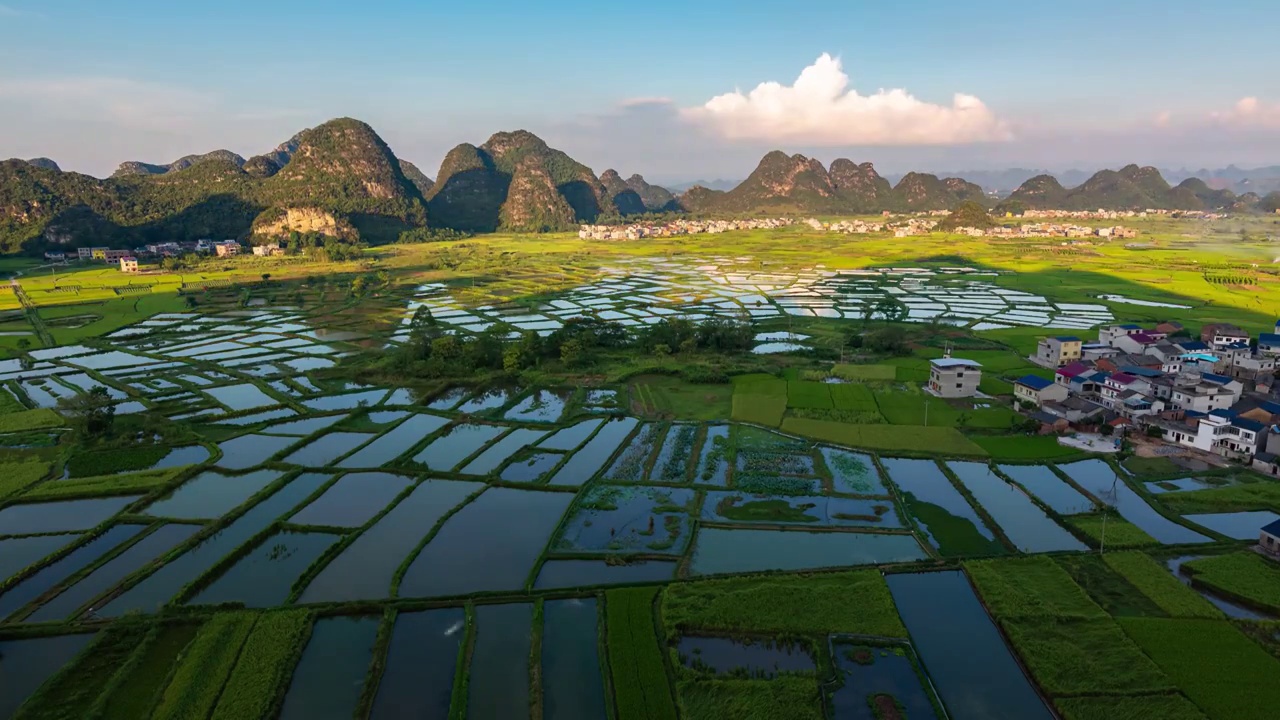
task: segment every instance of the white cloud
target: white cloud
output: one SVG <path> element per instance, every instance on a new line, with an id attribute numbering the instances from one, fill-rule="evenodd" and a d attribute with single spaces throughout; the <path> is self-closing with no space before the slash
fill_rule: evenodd
<path id="1" fill-rule="evenodd" d="M 957 93 L 950 106 L 923 102 L 902 89 L 878 90 L 875 94 L 862 95 L 852 88 L 839 60 L 825 53 L 802 72 L 791 87 L 775 82 L 763 82 L 747 94 L 737 91 L 712 98 L 702 106 L 683 110 L 683 118 L 706 126 L 732 140 L 762 140 L 825 146 L 877 145 L 945 145 L 1012 140 L 1010 127 L 974 96 Z"/>
<path id="2" fill-rule="evenodd" d="M 618 107 L 623 108 L 629 108 L 647 106 L 659 106 L 672 105 L 672 98 L 657 96 L 643 96 L 641 97 L 626 98 L 618 102 Z"/>
<path id="3" fill-rule="evenodd" d="M 1280 130 L 1280 103 L 1272 103 L 1264 102 L 1255 97 L 1246 97 L 1237 102 L 1229 111 L 1211 113 L 1212 120 L 1220 124 L 1237 127 L 1254 127 Z"/>
<path id="4" fill-rule="evenodd" d="M 113 77 L 70 77 L 35 79 L 0 79 L 0 96 L 12 110 L 64 118 L 80 118 L 94 120 L 107 120 L 118 125 L 135 129 L 166 131 L 183 131 L 196 119 L 218 108 L 216 99 L 208 94 L 179 87 Z"/>

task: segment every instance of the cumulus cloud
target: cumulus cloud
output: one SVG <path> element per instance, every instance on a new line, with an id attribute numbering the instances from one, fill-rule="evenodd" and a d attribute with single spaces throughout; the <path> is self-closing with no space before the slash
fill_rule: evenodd
<path id="1" fill-rule="evenodd" d="M 623 108 L 628 108 L 648 106 L 661 106 L 672 105 L 672 98 L 657 96 L 644 96 L 624 99 L 618 102 L 618 107 Z"/>
<path id="2" fill-rule="evenodd" d="M 956 93 L 950 106 L 924 102 L 902 89 L 881 89 L 867 96 L 848 86 L 850 81 L 839 59 L 825 53 L 803 71 L 791 87 L 775 82 L 763 82 L 747 94 L 737 91 L 714 97 L 701 106 L 682 110 L 684 119 L 705 125 L 728 139 L 802 143 L 819 146 L 888 145 L 947 145 L 1012 140 L 1010 127 L 974 96 Z"/>
<path id="3" fill-rule="evenodd" d="M 1230 126 L 1280 129 L 1280 103 L 1270 103 L 1262 101 L 1256 97 L 1246 97 L 1237 102 L 1230 110 L 1212 113 L 1211 118 L 1219 124 Z"/>

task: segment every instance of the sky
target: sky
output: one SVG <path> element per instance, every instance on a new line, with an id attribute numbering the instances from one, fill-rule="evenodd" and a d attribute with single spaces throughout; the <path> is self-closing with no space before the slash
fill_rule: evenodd
<path id="1" fill-rule="evenodd" d="M 302 129 L 342 115 L 368 121 L 397 153 L 434 177 L 445 152 L 461 142 L 481 143 L 494 132 L 526 128 L 595 169 L 642 174 L 655 183 L 745 177 L 767 150 L 874 162 L 883 173 L 1007 168 L 1092 169 L 1135 163 L 1187 169 L 1280 164 L 1280 15 L 1273 0 L 1237 0 L 1227 12 L 1196 0 L 1078 0 L 1068 3 L 1003 0 L 809 0 L 797 4 L 763 0 L 647 0 L 643 3 L 398 0 L 218 0 L 0 0 L 0 158 L 50 156 L 64 168 L 104 177 L 126 159 L 164 164 L 184 155 L 226 147 L 246 157 L 268 151 Z"/>

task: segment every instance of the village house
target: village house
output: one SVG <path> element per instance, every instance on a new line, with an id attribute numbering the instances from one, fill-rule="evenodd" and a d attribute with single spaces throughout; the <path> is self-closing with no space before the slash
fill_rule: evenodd
<path id="1" fill-rule="evenodd" d="M 1208 413 L 1214 410 L 1224 410 L 1232 406 L 1241 396 L 1243 385 L 1237 381 L 1209 374 L 1204 374 L 1192 384 L 1184 385 L 1175 385 L 1171 393 L 1170 404 L 1173 408 L 1204 413 Z M 1218 382 L 1219 378 L 1230 382 Z"/>
<path id="2" fill-rule="evenodd" d="M 1148 350 L 1159 344 L 1164 339 L 1143 331 L 1118 337 L 1111 344 L 1123 353 L 1138 354 L 1146 354 Z"/>
<path id="3" fill-rule="evenodd" d="M 1102 415 L 1105 410 L 1102 405 L 1092 402 L 1076 394 L 1061 401 L 1046 401 L 1042 406 L 1042 411 L 1066 420 L 1072 424 L 1087 423 Z"/>
<path id="4" fill-rule="evenodd" d="M 1248 334 L 1235 325 L 1227 323 L 1210 323 L 1202 327 L 1200 339 L 1215 349 L 1240 343 L 1248 343 L 1250 338 Z"/>
<path id="5" fill-rule="evenodd" d="M 1261 529 L 1259 543 L 1260 548 L 1266 553 L 1274 557 L 1280 558 L 1280 520 L 1276 520 Z M 1276 211 L 1280 214 L 1280 209 Z"/>
<path id="6" fill-rule="evenodd" d="M 1259 354 L 1271 356 L 1280 356 L 1280 332 L 1276 333 L 1263 333 L 1258 336 L 1257 350 Z"/>
<path id="7" fill-rule="evenodd" d="M 1184 331 L 1185 329 L 1181 323 L 1172 321 L 1166 321 L 1156 325 L 1154 329 L 1158 332 L 1167 336 L 1177 334 Z"/>
<path id="8" fill-rule="evenodd" d="M 218 257 L 224 257 L 235 256 L 239 254 L 241 250 L 241 246 L 235 240 L 227 240 L 213 244 L 214 251 Z"/>
<path id="9" fill-rule="evenodd" d="M 1252 458 L 1264 444 L 1268 427 L 1255 421 L 1238 417 L 1230 410 L 1220 409 L 1206 414 L 1187 414 L 1185 422 L 1162 420 L 1154 420 L 1150 423 L 1160 428 L 1166 441 L 1237 459 Z"/>
<path id="10" fill-rule="evenodd" d="M 45 259 L 54 262 L 61 262 L 66 260 L 66 256 L 64 252 L 57 252 L 47 251 L 43 254 Z"/>
<path id="11" fill-rule="evenodd" d="M 276 243 L 271 243 L 269 244 L 253 246 L 252 251 L 255 256 L 276 256 L 284 254 L 284 250 Z"/>
<path id="12" fill-rule="evenodd" d="M 928 387 L 935 395 L 945 398 L 973 397 L 977 392 L 981 377 L 981 364 L 971 360 L 945 357 L 932 360 Z"/>
<path id="13" fill-rule="evenodd" d="M 1052 381 L 1032 375 L 1025 375 L 1014 382 L 1014 391 L 1015 397 L 1018 401 L 1032 403 L 1038 407 L 1047 401 L 1062 401 L 1068 398 L 1068 392 L 1066 388 Z"/>
<path id="14" fill-rule="evenodd" d="M 1115 341 L 1119 338 L 1139 334 L 1143 332 L 1143 328 L 1139 325 L 1135 324 L 1116 324 L 1102 327 L 1099 331 L 1099 342 L 1113 347 Z"/>
<path id="15" fill-rule="evenodd" d="M 1054 381 L 1058 384 L 1070 388 L 1072 379 L 1085 374 L 1091 374 L 1095 371 L 1092 362 L 1078 361 L 1062 366 L 1056 370 Z"/>
<path id="16" fill-rule="evenodd" d="M 1056 368 L 1081 359 L 1083 342 L 1078 337 L 1070 336 L 1059 336 L 1041 340 L 1038 344 L 1035 356 L 1031 359 L 1045 367 Z"/>
<path id="17" fill-rule="evenodd" d="M 1081 357 L 1082 360 L 1095 362 L 1104 358 L 1112 357 L 1120 352 L 1108 344 L 1102 343 L 1083 343 Z"/>
<path id="18" fill-rule="evenodd" d="M 119 259 L 119 268 L 121 272 L 128 273 L 139 273 L 139 264 L 136 257 L 128 256 Z"/>

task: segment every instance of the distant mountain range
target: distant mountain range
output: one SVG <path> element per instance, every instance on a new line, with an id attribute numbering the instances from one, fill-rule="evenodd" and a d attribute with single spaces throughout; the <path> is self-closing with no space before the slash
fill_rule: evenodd
<path id="1" fill-rule="evenodd" d="M 915 172 L 892 178 L 879 175 L 872 164 L 837 158 L 828 168 L 815 159 L 773 151 L 764 156 L 751 176 L 736 185 L 720 181 L 692 185 L 678 195 L 635 174 L 627 178 L 611 168 L 600 175 L 525 130 L 496 133 L 479 146 L 463 143 L 447 153 L 434 181 L 413 164 L 398 158 L 369 125 L 344 117 L 301 132 L 269 152 L 246 159 L 228 149 L 187 156 L 165 165 L 126 161 L 106 180 L 62 170 L 50 158 L 0 161 L 0 249 L 6 252 L 92 245 L 126 246 L 170 240 L 287 235 L 293 231 L 318 232 L 346 240 L 387 243 L 407 231 L 436 228 L 476 232 L 541 232 L 646 214 L 687 212 L 708 215 L 779 214 L 853 214 L 951 209 L 966 201 L 994 204 L 981 183 L 996 176 L 941 177 Z M 1175 187 L 1155 168 L 1131 165 L 1116 171 L 1104 170 L 1071 182 L 1042 172 L 1022 179 L 998 208 L 1233 210 L 1273 212 L 1280 204 L 1280 191 L 1237 193 L 1233 188 L 1264 186 L 1259 177 L 1280 168 L 1245 171 L 1232 167 L 1206 174 L 1208 180 L 1171 172 Z M 994 179 L 1007 183 L 1030 171 L 1008 170 Z"/>

